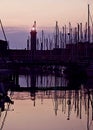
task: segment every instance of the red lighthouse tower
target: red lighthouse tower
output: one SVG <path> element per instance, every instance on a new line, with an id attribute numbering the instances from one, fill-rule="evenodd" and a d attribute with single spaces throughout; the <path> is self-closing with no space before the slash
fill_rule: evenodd
<path id="1" fill-rule="evenodd" d="M 36 49 L 36 34 L 37 36 L 36 27 L 36 21 L 35 21 L 30 33 L 31 37 L 31 49 L 32 57 L 31 55 L 32 58 L 30 59 L 34 60 Z"/>
<path id="2" fill-rule="evenodd" d="M 37 35 L 36 28 L 36 21 L 35 21 L 30 33 L 31 37 L 31 51 L 36 51 L 36 33 Z"/>

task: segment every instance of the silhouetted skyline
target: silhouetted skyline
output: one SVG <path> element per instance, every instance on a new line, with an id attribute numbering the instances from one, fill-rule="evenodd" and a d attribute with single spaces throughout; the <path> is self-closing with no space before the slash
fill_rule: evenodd
<path id="1" fill-rule="evenodd" d="M 35 1 L 37 0 L 31 1 L 33 0 L 23 0 L 25 1 L 19 0 L 12 0 L 8 1 L 6 0 L 2 0 L 4 1 L 0 1 L 0 18 L 2 21 L 5 31 L 7 38 L 9 42 L 9 47 L 15 49 L 25 49 L 27 46 L 27 39 L 30 31 L 33 24 L 33 21 L 36 20 L 37 24 L 37 30 L 41 31 L 42 29 L 45 31 L 47 30 L 48 34 L 50 32 L 54 33 L 55 22 L 58 21 L 58 24 L 60 28 L 61 28 L 66 25 L 67 27 L 69 26 L 69 22 L 71 22 L 72 27 L 78 26 L 77 25 L 77 23 L 81 23 L 81 21 L 84 27 L 87 20 L 87 5 L 90 4 L 90 9 L 91 15 L 92 17 L 92 11 L 93 5 L 92 0 L 70 0 L 57 0 L 59 1 L 49 0 L 45 1 L 41 0 Z M 2 33 L 0 28 L 0 39 L 3 39 Z"/>

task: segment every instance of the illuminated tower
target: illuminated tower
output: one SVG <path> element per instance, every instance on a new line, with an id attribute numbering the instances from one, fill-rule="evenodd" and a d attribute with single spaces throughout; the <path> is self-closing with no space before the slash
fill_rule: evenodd
<path id="1" fill-rule="evenodd" d="M 34 57 L 36 50 L 36 33 L 37 35 L 36 28 L 36 21 L 35 21 L 30 33 L 31 37 L 31 46 L 32 58 L 33 61 Z"/>
<path id="2" fill-rule="evenodd" d="M 37 32 L 36 31 L 36 21 L 35 21 L 30 33 L 31 35 L 31 51 L 33 51 L 31 52 L 36 51 L 36 36 Z"/>

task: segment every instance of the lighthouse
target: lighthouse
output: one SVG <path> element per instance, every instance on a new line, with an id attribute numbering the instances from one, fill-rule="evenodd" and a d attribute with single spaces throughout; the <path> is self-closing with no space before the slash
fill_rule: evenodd
<path id="1" fill-rule="evenodd" d="M 31 55 L 32 58 L 30 59 L 34 60 L 36 49 L 36 37 L 37 33 L 36 28 L 36 21 L 35 21 L 30 33 L 31 37 L 31 51 L 32 57 Z"/>
<path id="2" fill-rule="evenodd" d="M 31 37 L 31 49 L 32 53 L 34 51 L 36 51 L 36 34 L 37 36 L 36 27 L 36 21 L 35 21 L 30 33 Z"/>

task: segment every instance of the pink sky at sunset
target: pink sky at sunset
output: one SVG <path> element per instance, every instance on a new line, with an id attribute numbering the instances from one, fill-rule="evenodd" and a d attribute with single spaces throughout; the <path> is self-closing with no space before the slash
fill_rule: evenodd
<path id="1" fill-rule="evenodd" d="M 6 26 L 26 26 L 31 27 L 32 24 L 34 20 L 36 20 L 39 27 L 50 26 L 54 26 L 55 22 L 55 21 L 59 21 L 59 23 L 61 26 L 69 23 L 69 21 L 73 23 L 71 24 L 74 24 L 78 22 L 86 22 L 87 18 L 87 8 L 88 2 L 90 5 L 92 9 L 93 5 L 93 0 L 46 0 L 48 1 L 42 0 L 7 0 L 0 0 L 0 17 Z"/>
<path id="2" fill-rule="evenodd" d="M 67 25 L 67 28 L 70 21 L 73 27 L 78 25 L 76 24 L 82 22 L 84 27 L 87 20 L 87 16 L 88 4 L 90 4 L 90 10 L 92 18 L 93 18 L 93 10 L 92 12 L 93 6 L 93 0 L 0 0 L 0 18 L 2 22 L 9 42 L 10 48 L 26 48 L 26 41 L 29 34 L 33 25 L 34 21 L 36 21 L 37 25 L 37 30 L 39 30 L 39 32 L 43 29 L 53 33 L 56 22 L 57 21 L 60 28 L 62 28 L 62 26 Z M 0 29 L 0 39 L 4 39 L 1 28 Z"/>

